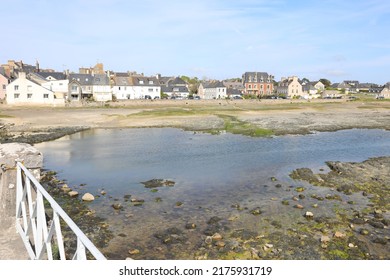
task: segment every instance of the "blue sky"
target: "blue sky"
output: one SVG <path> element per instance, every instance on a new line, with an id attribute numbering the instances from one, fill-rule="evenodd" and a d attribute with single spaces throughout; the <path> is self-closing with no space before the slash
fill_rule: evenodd
<path id="1" fill-rule="evenodd" d="M 246 71 L 263 71 L 272 74 L 279 80 L 282 76 L 297 75 L 301 78 L 306 77 L 311 80 L 326 78 L 333 82 L 354 79 L 364 82 L 374 82 L 382 84 L 390 81 L 390 0 L 327 0 L 319 1 L 225 0 L 163 1 L 145 0 L 141 1 L 125 0 L 71 0 L 65 1 L 33 0 L 0 1 L 0 18 L 2 22 L 2 41 L 0 51 L 0 63 L 4 63 L 9 59 L 21 60 L 32 65 L 38 59 L 42 68 L 53 68 L 59 71 L 66 69 L 77 71 L 80 66 L 88 67 L 103 61 L 106 70 L 143 72 L 147 75 L 183 75 L 221 79 L 239 77 Z"/>

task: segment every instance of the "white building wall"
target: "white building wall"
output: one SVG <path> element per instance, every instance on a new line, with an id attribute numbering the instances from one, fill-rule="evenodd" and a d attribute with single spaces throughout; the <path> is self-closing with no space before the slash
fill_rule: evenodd
<path id="1" fill-rule="evenodd" d="M 107 101 L 111 101 L 112 99 L 111 87 L 108 85 L 94 85 L 93 88 L 93 96 L 96 102 L 97 101 L 102 102 Z"/>
<path id="2" fill-rule="evenodd" d="M 20 73 L 19 78 L 10 83 L 7 87 L 7 96 L 6 100 L 8 104 L 29 104 L 42 105 L 64 104 L 64 99 L 59 99 L 55 100 L 54 96 L 54 92 L 47 89 L 27 79 L 26 78 L 25 73 Z"/>
<path id="3" fill-rule="evenodd" d="M 129 86 L 128 85 L 124 86 L 116 86 L 112 87 L 112 91 L 113 95 L 115 95 L 118 100 L 124 100 L 131 99 L 135 99 L 135 92 L 133 88 L 133 86 Z"/>
<path id="4" fill-rule="evenodd" d="M 160 86 L 131 86 L 132 89 L 134 93 L 134 99 L 144 99 L 146 95 L 149 95 L 153 99 L 157 97 L 160 98 L 160 94 L 161 88 Z"/>

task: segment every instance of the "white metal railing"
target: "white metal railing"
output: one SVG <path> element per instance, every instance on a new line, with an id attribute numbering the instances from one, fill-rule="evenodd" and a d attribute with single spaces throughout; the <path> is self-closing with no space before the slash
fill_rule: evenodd
<path id="1" fill-rule="evenodd" d="M 74 252 L 69 253 L 74 255 L 68 259 L 79 260 L 87 260 L 87 254 L 86 249 L 96 260 L 106 260 L 104 256 L 57 203 L 49 194 L 25 166 L 21 162 L 17 162 L 17 183 L 16 206 L 16 224 L 17 230 L 21 236 L 31 259 L 38 260 L 46 259 L 53 260 L 53 253 L 61 260 L 65 260 L 69 254 L 66 254 L 61 228 L 60 218 L 64 221 L 77 238 L 77 245 Z M 44 198 L 50 204 L 52 215 L 51 220 L 48 221 L 44 203 Z M 55 252 L 52 250 L 55 245 Z"/>

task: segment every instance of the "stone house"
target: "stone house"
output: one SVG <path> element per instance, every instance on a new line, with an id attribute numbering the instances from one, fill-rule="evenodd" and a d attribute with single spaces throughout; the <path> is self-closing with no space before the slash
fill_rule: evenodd
<path id="1" fill-rule="evenodd" d="M 242 76 L 242 80 L 244 87 L 244 94 L 249 95 L 263 96 L 264 95 L 270 95 L 273 93 L 274 89 L 273 81 L 274 77 L 265 72 L 245 72 Z"/>
<path id="2" fill-rule="evenodd" d="M 68 91 L 67 100 L 72 101 L 79 101 L 83 99 L 93 98 L 93 76 L 89 74 L 70 74 L 68 78 L 69 82 L 68 87 Z"/>
<path id="3" fill-rule="evenodd" d="M 297 76 L 293 76 L 286 78 L 282 77 L 280 82 L 278 83 L 277 90 L 277 94 L 286 96 L 287 97 L 291 98 L 296 97 L 303 96 L 303 92 L 301 83 L 299 81 Z"/>
<path id="4" fill-rule="evenodd" d="M 227 89 L 226 87 L 222 82 L 218 81 L 213 81 L 209 82 L 204 82 L 199 85 L 198 90 L 198 96 L 202 99 L 225 99 L 227 96 Z"/>
<path id="5" fill-rule="evenodd" d="M 380 94 L 380 96 L 383 96 L 383 98 L 388 99 L 390 99 L 390 82 L 388 82 L 383 88 Z"/>

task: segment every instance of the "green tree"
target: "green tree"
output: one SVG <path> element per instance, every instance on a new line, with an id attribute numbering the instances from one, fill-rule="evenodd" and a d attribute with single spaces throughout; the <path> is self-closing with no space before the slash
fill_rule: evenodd
<path id="1" fill-rule="evenodd" d="M 331 81 L 328 80 L 324 78 L 320 79 L 319 81 L 324 84 L 326 88 L 330 87 L 331 85 Z"/>

